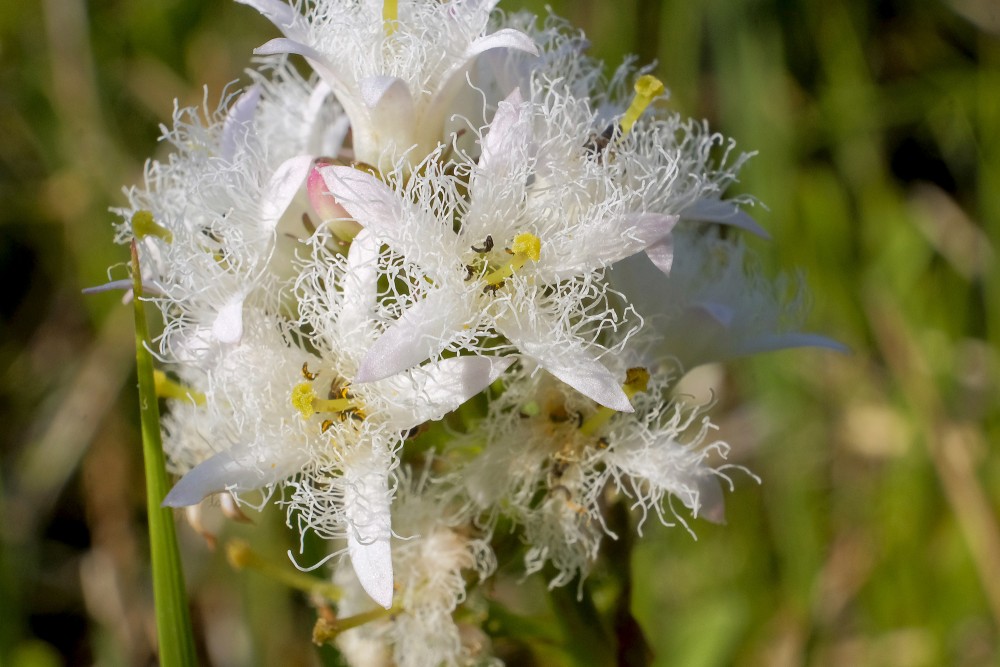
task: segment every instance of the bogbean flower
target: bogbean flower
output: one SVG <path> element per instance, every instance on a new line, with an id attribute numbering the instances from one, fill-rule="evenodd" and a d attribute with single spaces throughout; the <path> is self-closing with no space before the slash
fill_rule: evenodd
<path id="1" fill-rule="evenodd" d="M 245 306 L 277 311 L 286 305 L 295 240 L 310 234 L 302 219 L 309 204 L 301 187 L 312 164 L 312 154 L 338 151 L 343 137 L 343 114 L 336 105 L 318 105 L 314 97 L 317 82 L 304 80 L 286 65 L 271 63 L 275 73 L 271 80 L 256 74 L 254 85 L 204 123 L 195 109 L 177 110 L 173 129 L 165 130 L 164 138 L 176 149 L 166 162 L 152 161 L 146 164 L 145 187 L 128 189 L 129 206 L 118 211 L 124 219 L 118 238 L 141 237 L 144 280 L 153 283 L 163 308 L 173 311 L 159 344 L 167 360 L 185 362 L 222 352 L 227 345 L 237 344 L 243 335 Z"/>
<path id="2" fill-rule="evenodd" d="M 494 15 L 495 0 L 238 0 L 259 10 L 285 34 L 257 49 L 265 58 L 248 88 L 203 120 L 195 110 L 180 110 L 163 136 L 175 153 L 146 165 L 144 187 L 128 189 L 117 240 L 138 243 L 145 295 L 163 314 L 157 390 L 170 409 L 162 424 L 170 468 L 181 477 L 163 504 L 187 508 L 216 493 L 230 493 L 244 504 L 276 494 L 298 532 L 328 539 L 342 596 L 332 634 L 352 664 L 486 664 L 490 659 L 484 633 L 455 614 L 473 585 L 496 569 L 491 540 L 502 519 L 520 532 L 526 573 L 553 567 L 552 587 L 588 574 L 603 540 L 628 526 L 608 522 L 608 503 L 617 502 L 663 523 L 687 525 L 686 515 L 722 522 L 727 446 L 710 438 L 714 428 L 704 413 L 671 400 L 670 360 L 686 371 L 701 363 L 797 345 L 841 347 L 824 337 L 799 332 L 802 295 L 797 282 L 764 278 L 737 233 L 766 234 L 744 209 L 753 199 L 725 195 L 746 160 L 723 137 L 663 109 L 667 91 L 647 72 L 624 65 L 608 80 L 584 53 L 585 39 L 552 17 L 538 30 L 532 18 Z M 289 54 L 305 56 L 315 72 L 304 78 L 287 61 Z"/>
<path id="3" fill-rule="evenodd" d="M 775 280 L 764 275 L 758 259 L 738 236 L 722 236 L 715 227 L 684 224 L 675 231 L 676 262 L 669 276 L 664 276 L 650 263 L 639 257 L 617 264 L 609 274 L 610 280 L 646 320 L 655 337 L 650 340 L 650 347 L 659 358 L 675 360 L 685 372 L 704 363 L 725 361 L 739 357 L 788 348 L 812 346 L 844 351 L 844 346 L 825 336 L 799 331 L 805 310 L 805 294 L 801 277 L 784 275 Z"/>
<path id="4" fill-rule="evenodd" d="M 259 54 L 289 53 L 304 56 L 343 107 L 351 123 L 354 159 L 382 168 L 392 168 L 401 159 L 408 163 L 418 163 L 441 142 L 446 142 L 457 129 L 451 116 L 458 110 L 472 107 L 463 98 L 477 98 L 479 94 L 467 79 L 477 56 L 493 50 L 516 50 L 534 54 L 538 51 L 530 38 L 522 32 L 506 28 L 487 34 L 489 18 L 498 0 L 452 0 L 445 2 L 354 0 L 327 0 L 291 5 L 279 0 L 238 0 L 257 9 L 285 34 L 256 49 Z M 304 5 L 305 15 L 298 11 Z"/>
<path id="5" fill-rule="evenodd" d="M 481 337 L 502 336 L 524 357 L 603 405 L 627 412 L 632 409 L 617 380 L 599 361 L 601 333 L 626 327 L 627 313 L 609 309 L 601 276 L 604 267 L 657 244 L 670 234 L 677 217 L 643 210 L 630 190 L 621 188 L 590 142 L 592 117 L 585 103 L 554 91 L 542 104 L 522 100 L 518 90 L 502 103 L 480 141 L 481 151 L 476 162 L 465 164 L 464 181 L 431 159 L 407 179 L 398 174 L 387 183 L 371 174 L 347 167 L 330 166 L 319 169 L 331 193 L 353 218 L 423 274 L 423 284 L 411 294 L 408 307 L 373 344 L 358 373 L 362 382 L 387 377 L 450 349 L 482 351 Z"/>
<path id="6" fill-rule="evenodd" d="M 516 382 L 493 405 L 480 430 L 457 442 L 452 454 L 456 471 L 452 480 L 480 525 L 492 528 L 502 515 L 523 528 L 528 549 L 525 558 L 527 572 L 538 572 L 550 561 L 558 572 L 549 585 L 560 586 L 589 571 L 604 537 L 618 538 L 604 518 L 610 490 L 625 498 L 626 504 L 641 511 L 639 529 L 650 512 L 666 525 L 687 524 L 672 503 L 675 499 L 694 516 L 721 523 L 725 515 L 720 481 L 728 481 L 724 466 L 717 466 L 729 449 L 724 443 L 708 440 L 714 427 L 705 415 L 666 399 L 670 376 L 651 377 L 645 368 L 638 366 L 622 371 L 622 386 L 636 408 L 634 413 L 614 412 L 565 386 L 537 378 Z"/>
<path id="7" fill-rule="evenodd" d="M 464 627 L 455 621 L 454 612 L 467 598 L 467 576 L 472 575 L 481 581 L 493 572 L 496 566 L 494 554 L 487 540 L 471 535 L 461 519 L 427 487 L 427 480 L 413 480 L 403 475 L 395 508 L 396 519 L 410 531 L 401 539 L 393 542 L 392 555 L 399 590 L 391 615 L 342 633 L 337 638 L 337 645 L 353 665 L 394 664 L 400 667 L 420 667 L 430 665 L 497 664 L 489 660 L 488 641 L 483 633 L 472 626 Z M 337 608 L 341 619 L 372 612 L 371 602 L 359 587 L 353 571 L 343 567 L 334 572 L 334 580 L 346 593 Z"/>
<path id="8" fill-rule="evenodd" d="M 393 577 L 390 550 L 391 529 L 389 476 L 396 464 L 395 455 L 407 431 L 453 410 L 494 381 L 514 360 L 477 356 L 441 360 L 378 382 L 354 385 L 353 379 L 375 323 L 368 318 L 376 296 L 374 278 L 378 259 L 377 247 L 364 231 L 355 239 L 347 258 L 327 248 L 330 236 L 319 232 L 313 238 L 313 250 L 296 283 L 302 325 L 313 332 L 311 340 L 319 354 L 308 354 L 288 342 L 262 345 L 259 360 L 249 342 L 232 350 L 221 364 L 235 375 L 242 394 L 217 399 L 215 392 L 209 392 L 209 409 L 216 407 L 234 412 L 223 422 L 243 425 L 230 446 L 192 468 L 169 493 L 164 504 L 177 507 L 198 503 L 207 495 L 225 490 L 244 491 L 272 485 L 303 471 L 291 503 L 309 528 L 327 537 L 346 537 L 351 562 L 365 591 L 386 609 L 392 605 Z M 256 379 L 252 386 L 244 381 L 247 373 Z M 284 350 L 284 356 L 273 357 L 274 350 Z M 212 378 L 218 382 L 219 371 L 213 368 Z"/>

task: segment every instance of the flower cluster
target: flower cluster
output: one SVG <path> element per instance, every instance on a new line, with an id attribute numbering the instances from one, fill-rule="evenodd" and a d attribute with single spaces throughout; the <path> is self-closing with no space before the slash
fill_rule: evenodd
<path id="1" fill-rule="evenodd" d="M 583 52 L 585 41 L 558 20 L 494 13 L 495 1 L 244 0 L 284 35 L 260 46 L 251 84 L 203 119 L 197 110 L 179 110 L 163 138 L 174 147 L 168 159 L 147 163 L 144 186 L 128 189 L 117 237 L 139 243 L 144 297 L 158 305 L 165 323 L 158 340 L 160 393 L 168 403 L 164 445 L 179 480 L 164 504 L 190 507 L 219 492 L 249 503 L 276 494 L 296 529 L 328 538 L 338 559 L 334 580 L 345 590 L 337 613 L 360 616 L 380 607 L 393 611 L 337 638 L 349 661 L 455 665 L 489 658 L 486 635 L 454 614 L 476 581 L 491 576 L 496 562 L 491 541 L 500 522 L 522 536 L 524 573 L 547 569 L 553 587 L 587 574 L 603 539 L 616 537 L 605 517 L 609 504 L 622 501 L 641 515 L 686 524 L 681 507 L 694 517 L 722 521 L 726 444 L 712 440 L 709 418 L 671 396 L 679 376 L 699 364 L 782 347 L 837 344 L 799 331 L 800 297 L 786 304 L 787 283 L 763 278 L 739 234 L 767 235 L 743 210 L 750 200 L 724 198 L 745 160 L 724 138 L 668 110 L 663 84 L 646 72 L 622 66 L 609 80 Z"/>

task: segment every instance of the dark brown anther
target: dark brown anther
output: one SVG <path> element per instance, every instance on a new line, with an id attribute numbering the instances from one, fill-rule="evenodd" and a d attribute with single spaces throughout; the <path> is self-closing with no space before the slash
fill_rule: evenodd
<path id="1" fill-rule="evenodd" d="M 607 449 L 609 445 L 609 441 L 604 437 L 600 437 L 597 442 L 597 448 L 601 450 Z"/>
<path id="2" fill-rule="evenodd" d="M 471 246 L 471 249 L 475 252 L 480 254 L 484 254 L 490 252 L 494 247 L 494 242 L 491 235 L 487 235 L 482 248 L 478 248 L 475 246 Z"/>
<path id="3" fill-rule="evenodd" d="M 315 380 L 318 377 L 319 373 L 314 373 L 309 371 L 308 366 L 308 362 L 304 362 L 302 366 L 302 374 L 305 379 L 311 381 Z"/>
<path id="4" fill-rule="evenodd" d="M 316 227 L 314 223 L 308 213 L 302 213 L 302 221 L 303 225 L 307 232 L 311 235 L 316 232 Z"/>
<path id="5" fill-rule="evenodd" d="M 321 432 L 326 433 L 334 424 L 333 420 L 327 419 L 322 422 L 321 427 Z"/>
<path id="6" fill-rule="evenodd" d="M 465 281 L 467 282 L 472 280 L 475 276 L 475 268 L 471 265 L 465 265 L 466 273 Z"/>
<path id="7" fill-rule="evenodd" d="M 505 281 L 501 280 L 501 281 L 495 284 L 488 284 L 482 289 L 485 294 L 495 295 L 497 291 L 505 285 Z"/>
<path id="8" fill-rule="evenodd" d="M 609 145 L 617 129 L 617 124 L 611 124 L 600 134 L 592 134 L 590 138 L 584 145 L 584 150 L 590 155 L 596 158 L 601 158 Z"/>

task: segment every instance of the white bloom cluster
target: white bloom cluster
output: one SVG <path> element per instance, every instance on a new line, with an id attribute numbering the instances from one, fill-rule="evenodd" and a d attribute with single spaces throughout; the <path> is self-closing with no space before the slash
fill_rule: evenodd
<path id="1" fill-rule="evenodd" d="M 604 519 L 608 504 L 618 501 L 667 523 L 682 522 L 679 505 L 696 517 L 722 521 L 725 444 L 711 441 L 709 420 L 670 397 L 680 373 L 702 363 L 783 347 L 837 344 L 798 331 L 799 301 L 786 305 L 787 285 L 760 276 L 738 234 L 765 234 L 735 201 L 723 197 L 747 156 L 732 157 L 731 143 L 666 109 L 663 85 L 649 74 L 622 66 L 609 81 L 582 51 L 586 43 L 559 21 L 495 14 L 495 0 L 240 0 L 270 19 L 284 36 L 264 44 L 252 84 L 203 120 L 197 110 L 179 110 L 164 137 L 175 149 L 167 160 L 147 163 L 144 186 L 128 190 L 118 239 L 138 241 L 145 297 L 159 305 L 165 325 L 158 339 L 166 451 L 179 480 L 164 504 L 183 508 L 225 491 L 246 502 L 277 491 L 295 527 L 327 538 L 343 553 L 334 576 L 345 591 L 338 614 L 365 614 L 380 605 L 393 613 L 338 638 L 348 659 L 358 664 L 463 664 L 490 660 L 485 634 L 453 620 L 470 582 L 488 577 L 495 567 L 491 539 L 500 519 L 521 531 L 527 573 L 547 567 L 554 587 L 587 573 L 605 536 L 616 537 Z M 313 73 L 297 73 L 303 55 Z"/>

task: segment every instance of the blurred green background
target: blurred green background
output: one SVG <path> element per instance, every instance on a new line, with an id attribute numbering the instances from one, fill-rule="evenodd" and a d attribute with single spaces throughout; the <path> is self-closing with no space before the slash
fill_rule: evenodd
<path id="1" fill-rule="evenodd" d="M 736 460 L 762 477 L 763 485 L 737 474 L 726 526 L 696 523 L 697 542 L 683 530 L 648 525 L 635 553 L 635 611 L 662 665 L 1000 665 L 1000 567 L 998 417 L 1000 286 L 996 255 L 1000 229 L 1000 4 L 993 0 L 895 0 L 816 3 L 805 0 L 635 0 L 624 2 L 552 1 L 553 10 L 587 31 L 596 54 L 613 64 L 628 52 L 659 61 L 657 72 L 672 90 L 673 107 L 702 118 L 758 155 L 745 169 L 739 187 L 767 204 L 754 213 L 775 239 L 757 245 L 771 266 L 803 269 L 815 298 L 809 329 L 833 336 L 854 349 L 850 356 L 808 349 L 778 353 L 706 371 L 718 386 L 715 413 Z M 227 83 L 240 77 L 253 49 L 275 32 L 254 10 L 224 0 L 41 0 L 0 4 L 0 319 L 0 531 L 0 665 L 150 665 L 153 633 L 130 316 L 113 294 L 83 297 L 80 288 L 104 282 L 107 267 L 125 261 L 125 248 L 113 246 L 109 207 L 122 203 L 121 185 L 139 182 L 143 160 L 158 153 L 158 124 L 169 121 L 174 102 L 214 106 Z M 235 573 L 187 527 L 181 529 L 202 650 L 215 665 L 317 664 L 309 638 L 314 617 L 296 596 L 252 573 Z M 251 538 L 258 549 L 281 559 L 290 539 L 271 512 L 249 527 L 228 530 Z M 512 0 L 501 8 L 542 10 L 543 3 Z"/>

